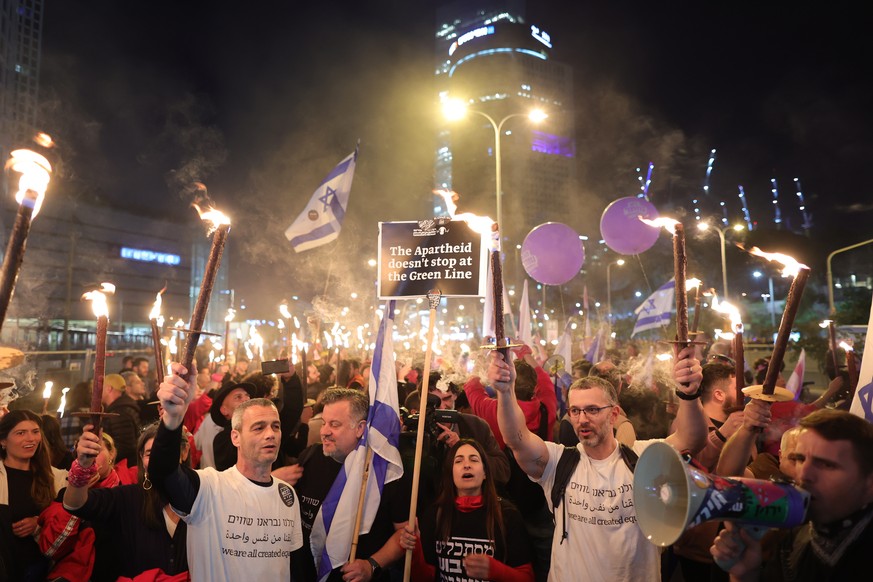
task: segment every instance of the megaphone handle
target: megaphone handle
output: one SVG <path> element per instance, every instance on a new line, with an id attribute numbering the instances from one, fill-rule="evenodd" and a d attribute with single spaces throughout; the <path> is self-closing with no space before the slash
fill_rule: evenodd
<path id="1" fill-rule="evenodd" d="M 759 541 L 770 528 L 759 526 L 745 525 L 743 526 L 738 526 L 735 537 L 735 541 L 740 547 L 742 553 L 747 546 L 740 536 L 740 529 L 747 531 L 750 536 Z M 723 561 L 725 560 L 714 559 L 715 563 L 725 572 L 729 572 L 732 567 L 736 564 L 737 560 Z"/>

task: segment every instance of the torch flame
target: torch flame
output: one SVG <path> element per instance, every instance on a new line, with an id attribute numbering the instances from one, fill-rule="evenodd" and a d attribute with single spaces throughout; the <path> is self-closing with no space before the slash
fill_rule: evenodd
<path id="1" fill-rule="evenodd" d="M 464 213 L 456 214 L 457 206 L 453 200 L 459 196 L 455 192 L 447 190 L 434 190 L 434 193 L 442 196 L 446 204 L 447 212 L 453 221 L 456 220 L 465 221 L 472 230 L 482 235 L 492 235 L 492 245 L 499 243 L 499 236 L 495 235 L 494 227 L 495 223 L 492 219 L 486 216 L 479 216 L 472 213 Z"/>
<path id="2" fill-rule="evenodd" d="M 156 299 L 153 305 L 153 307 L 149 315 L 149 319 L 156 320 L 157 324 L 159 327 L 163 325 L 163 317 L 161 314 L 162 298 L 162 294 L 166 291 L 167 287 L 165 285 L 156 295 Z"/>
<path id="3" fill-rule="evenodd" d="M 822 321 L 819 325 L 820 328 L 824 329 L 828 328 L 830 324 L 834 320 L 827 319 Z"/>
<path id="4" fill-rule="evenodd" d="M 225 322 L 232 322 L 235 316 L 235 310 L 232 308 L 228 308 L 227 313 L 225 318 Z"/>
<path id="5" fill-rule="evenodd" d="M 47 381 L 46 383 L 45 381 L 45 386 L 43 392 L 43 398 L 48 400 L 51 396 L 52 389 L 53 385 L 53 381 Z"/>
<path id="6" fill-rule="evenodd" d="M 87 292 L 83 294 L 82 299 L 92 301 L 92 308 L 93 312 L 96 317 L 108 317 L 108 307 L 106 295 L 115 293 L 115 285 L 106 282 L 102 283 L 100 289 Z"/>
<path id="7" fill-rule="evenodd" d="M 738 333 L 743 333 L 743 324 L 739 310 L 737 307 L 726 301 L 718 301 L 718 299 L 714 297 L 712 303 L 712 308 L 717 312 L 726 314 L 730 318 L 732 329 Z"/>
<path id="8" fill-rule="evenodd" d="M 71 389 L 68 387 L 63 387 L 59 406 L 57 411 L 60 417 L 62 417 L 65 411 L 66 401 L 66 396 L 67 392 Z"/>
<path id="9" fill-rule="evenodd" d="M 292 316 L 289 311 L 287 303 L 282 302 L 279 306 L 279 311 L 282 317 L 286 319 L 291 319 Z"/>
<path id="10" fill-rule="evenodd" d="M 207 236 L 213 233 L 219 226 L 231 224 L 229 217 L 216 209 L 211 207 L 203 211 L 197 203 L 192 204 L 197 211 L 201 219 L 209 223 L 209 228 Z"/>
<path id="11" fill-rule="evenodd" d="M 844 350 L 844 351 L 849 352 L 853 351 L 853 347 L 846 342 L 842 340 L 839 344 L 839 347 Z"/>
<path id="12" fill-rule="evenodd" d="M 15 196 L 16 201 L 20 204 L 24 203 L 33 205 L 32 217 L 36 217 L 41 207 L 42 202 L 51 177 L 52 169 L 51 165 L 45 157 L 35 152 L 25 149 L 13 150 L 6 165 L 7 170 L 11 170 L 20 174 L 18 190 Z M 35 193 L 35 199 L 30 199 L 26 196 L 29 191 Z"/>
<path id="13" fill-rule="evenodd" d="M 771 253 L 763 251 L 757 247 L 753 247 L 747 251 L 753 255 L 762 257 L 769 261 L 782 264 L 783 268 L 781 272 L 783 277 L 791 276 L 796 277 L 799 273 L 801 269 L 809 269 L 809 267 L 799 262 L 792 257 L 782 253 Z"/>
<path id="14" fill-rule="evenodd" d="M 638 215 L 640 221 L 650 226 L 658 228 L 663 227 L 669 232 L 675 235 L 675 227 L 681 222 L 667 217 L 661 217 L 654 219 L 648 219 Z"/>
<path id="15" fill-rule="evenodd" d="M 702 285 L 702 281 L 696 278 L 692 278 L 690 279 L 686 279 L 686 291 L 690 291 Z"/>

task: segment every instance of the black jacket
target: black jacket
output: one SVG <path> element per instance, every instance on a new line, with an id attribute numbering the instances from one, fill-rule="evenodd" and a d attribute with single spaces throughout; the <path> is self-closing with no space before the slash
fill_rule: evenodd
<path id="1" fill-rule="evenodd" d="M 106 408 L 105 412 L 118 414 L 103 417 L 103 427 L 105 432 L 112 436 L 116 446 L 117 454 L 116 462 L 126 458 L 129 467 L 135 467 L 137 463 L 136 452 L 136 443 L 141 430 L 140 422 L 139 405 L 124 392 L 119 398 Z"/>

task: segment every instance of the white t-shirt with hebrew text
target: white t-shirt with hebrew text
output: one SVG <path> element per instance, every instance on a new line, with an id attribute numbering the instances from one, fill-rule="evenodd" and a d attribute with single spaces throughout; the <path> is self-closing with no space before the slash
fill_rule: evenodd
<path id="1" fill-rule="evenodd" d="M 298 499 L 293 487 L 275 477 L 269 486 L 261 486 L 244 477 L 235 466 L 220 473 L 212 468 L 197 471 L 200 478 L 200 488 L 189 515 L 179 512 L 188 526 L 187 543 L 189 570 L 193 582 L 237 582 L 247 580 L 290 580 L 290 554 L 304 544 Z"/>
<path id="2" fill-rule="evenodd" d="M 577 447 L 581 453 L 581 458 L 566 488 L 563 502 L 555 513 L 555 531 L 552 543 L 549 582 L 631 582 L 660 580 L 660 549 L 645 538 L 637 523 L 636 513 L 633 503 L 633 475 L 621 457 L 618 446 L 608 458 L 601 460 L 589 459 L 581 443 Z M 549 459 L 542 476 L 537 482 L 543 487 L 549 507 L 552 511 L 551 492 L 554 481 L 557 462 L 563 450 L 560 444 L 545 442 L 549 452 Z M 656 440 L 638 441 L 631 447 L 638 455 Z M 561 543 L 566 518 L 568 538 Z"/>

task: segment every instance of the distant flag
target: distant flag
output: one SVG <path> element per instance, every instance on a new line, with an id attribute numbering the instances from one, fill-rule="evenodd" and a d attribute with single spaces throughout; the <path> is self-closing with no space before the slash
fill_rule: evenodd
<path id="1" fill-rule="evenodd" d="M 857 387 L 851 404 L 850 411 L 855 414 L 864 418 L 870 422 L 873 422 L 873 342 L 869 338 L 873 337 L 870 330 L 873 330 L 873 304 L 871 304 L 871 310 L 868 325 L 863 357 L 861 361 L 861 365 Z"/>
<path id="2" fill-rule="evenodd" d="M 600 355 L 602 351 L 602 345 L 605 345 L 605 341 L 604 336 L 606 327 L 601 326 L 598 330 L 588 351 L 585 356 L 586 359 L 593 364 L 600 362 Z"/>
<path id="3" fill-rule="evenodd" d="M 672 279 L 659 288 L 651 295 L 635 310 L 638 318 L 631 336 L 645 330 L 657 328 L 669 323 L 674 306 L 674 301 L 675 281 Z"/>
<path id="4" fill-rule="evenodd" d="M 329 243 L 338 237 L 347 208 L 358 152 L 357 146 L 355 151 L 339 163 L 327 176 L 315 191 L 305 209 L 284 233 L 296 252 L 302 252 Z"/>
<path id="5" fill-rule="evenodd" d="M 566 411 L 566 404 L 563 399 L 562 387 L 568 387 L 572 381 L 572 377 L 568 371 L 572 369 L 572 333 L 568 324 L 561 336 L 555 349 L 553 354 L 560 355 L 564 360 L 564 367 L 562 371 L 557 374 L 557 381 L 555 385 L 559 414 L 561 418 Z M 552 373 L 548 369 L 547 372 Z"/>
<path id="6" fill-rule="evenodd" d="M 529 300 L 528 280 L 526 278 L 523 283 L 523 288 L 519 308 L 519 325 L 518 332 L 519 338 L 526 346 L 532 346 L 533 342 L 531 319 L 531 314 Z"/>
<path id="7" fill-rule="evenodd" d="M 786 383 L 786 388 L 792 392 L 795 400 L 797 400 L 802 391 L 805 372 L 805 360 L 806 358 L 805 349 L 801 349 L 801 352 L 794 370 Z"/>
<path id="8" fill-rule="evenodd" d="M 360 533 L 365 535 L 369 531 L 378 509 L 384 484 L 400 478 L 404 474 L 399 448 L 400 418 L 392 333 L 395 302 L 389 301 L 377 336 L 370 376 L 370 403 L 366 432 L 355 450 L 345 459 L 343 467 L 334 481 L 315 519 L 310 539 L 312 554 L 318 570 L 318 581 L 324 581 L 333 569 L 346 563 L 349 558 L 357 509 L 361 491 L 368 446 L 373 454 L 366 490 Z"/>

